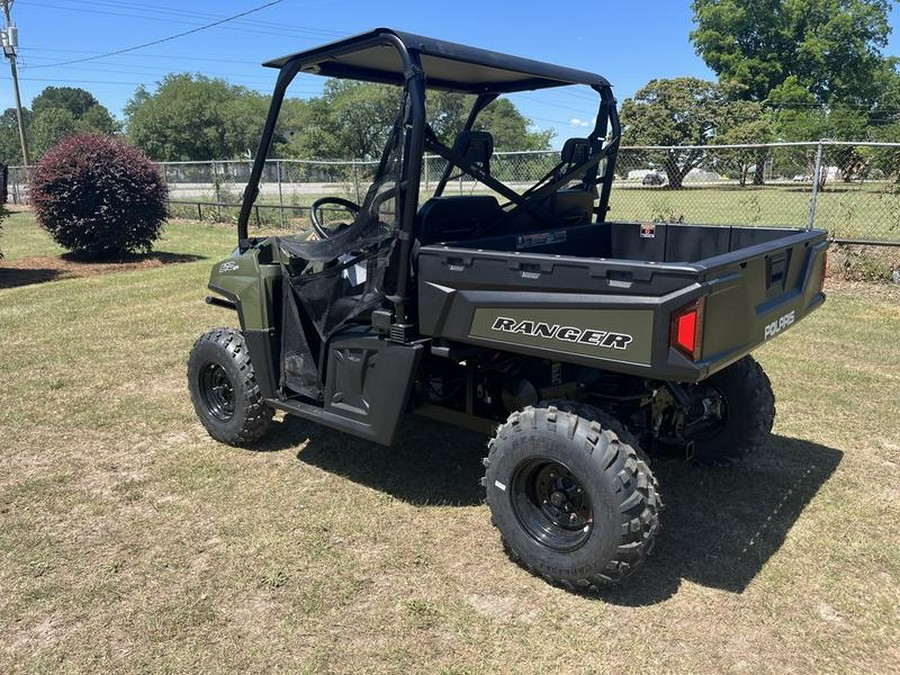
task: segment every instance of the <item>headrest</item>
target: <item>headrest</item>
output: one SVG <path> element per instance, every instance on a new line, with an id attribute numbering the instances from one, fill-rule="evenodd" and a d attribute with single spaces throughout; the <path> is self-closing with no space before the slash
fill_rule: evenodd
<path id="1" fill-rule="evenodd" d="M 561 158 L 563 162 L 576 166 L 585 163 L 588 159 L 590 155 L 590 144 L 588 139 L 582 138 L 570 138 L 565 142 L 561 152 Z"/>
<path id="2" fill-rule="evenodd" d="M 489 164 L 490 159 L 493 153 L 494 143 L 493 137 L 490 133 L 483 131 L 466 131 L 460 133 L 457 137 L 454 143 L 453 150 L 458 153 L 466 157 L 473 165 L 480 166 L 486 173 L 490 173 Z"/>

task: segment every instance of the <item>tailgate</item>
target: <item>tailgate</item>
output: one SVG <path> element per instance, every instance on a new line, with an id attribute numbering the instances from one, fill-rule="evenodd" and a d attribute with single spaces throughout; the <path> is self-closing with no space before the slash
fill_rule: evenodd
<path id="1" fill-rule="evenodd" d="M 823 285 L 828 244 L 825 231 L 814 230 L 794 235 L 705 260 L 697 265 L 702 268 L 702 280 L 710 283 L 710 293 L 705 299 L 702 311 L 702 338 L 698 365 L 706 369 L 708 375 L 721 369 L 748 353 L 754 348 L 788 330 L 824 301 Z"/>

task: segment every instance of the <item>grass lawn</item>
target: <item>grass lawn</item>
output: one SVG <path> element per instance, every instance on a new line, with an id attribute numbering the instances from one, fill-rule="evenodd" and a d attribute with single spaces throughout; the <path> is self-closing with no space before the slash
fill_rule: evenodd
<path id="1" fill-rule="evenodd" d="M 808 224 L 810 215 L 810 186 L 771 185 L 759 187 L 688 187 L 684 190 L 613 188 L 610 218 L 616 220 L 682 220 L 687 223 L 751 225 L 783 225 L 802 228 Z M 897 241 L 900 237 L 900 195 L 895 186 L 886 184 L 867 185 L 838 183 L 828 185 L 817 197 L 815 227 L 828 230 L 833 237 Z"/>
<path id="2" fill-rule="evenodd" d="M 887 673 L 900 664 L 900 494 L 897 487 L 900 441 L 900 289 L 842 284 L 821 310 L 756 353 L 775 384 L 779 412 L 772 441 L 741 467 L 714 472 L 671 463 L 655 466 L 667 507 L 655 555 L 635 576 L 598 598 L 572 595 L 531 576 L 506 559 L 478 488 L 484 438 L 419 419 L 409 419 L 398 447 L 384 448 L 292 419 L 279 421 L 258 451 L 237 450 L 211 441 L 195 418 L 186 390 L 185 362 L 194 338 L 214 326 L 235 324 L 234 314 L 203 304 L 209 268 L 235 246 L 231 227 L 183 223 L 168 225 L 157 249 L 196 261 L 0 289 L 0 672 L 392 672 L 465 673 L 626 672 L 766 673 L 829 672 Z M 26 213 L 6 219 L 1 244 L 7 268 L 30 256 L 59 254 Z"/>

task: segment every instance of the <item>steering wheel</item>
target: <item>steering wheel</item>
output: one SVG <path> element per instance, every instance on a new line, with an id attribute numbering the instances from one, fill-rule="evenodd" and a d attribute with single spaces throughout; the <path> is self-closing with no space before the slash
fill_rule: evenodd
<path id="1" fill-rule="evenodd" d="M 355 218 L 362 208 L 357 204 L 343 198 L 335 197 L 324 197 L 314 201 L 310 207 L 310 217 L 312 226 L 315 233 L 320 239 L 325 239 L 336 234 L 349 225 L 345 223 L 341 223 L 332 229 L 324 224 L 320 214 L 322 207 L 329 204 L 341 207 L 345 209 Z"/>

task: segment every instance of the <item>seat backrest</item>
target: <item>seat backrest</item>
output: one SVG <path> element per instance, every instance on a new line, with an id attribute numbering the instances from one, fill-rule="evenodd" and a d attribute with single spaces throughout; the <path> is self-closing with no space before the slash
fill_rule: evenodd
<path id="1" fill-rule="evenodd" d="M 453 150 L 462 155 L 472 164 L 482 170 L 485 174 L 490 175 L 490 160 L 493 154 L 494 142 L 492 135 L 485 131 L 464 131 L 457 136 L 454 143 Z"/>
<path id="2" fill-rule="evenodd" d="M 590 155 L 590 143 L 588 139 L 584 138 L 571 138 L 566 140 L 561 151 L 561 160 L 568 166 L 568 170 L 587 161 Z"/>
<path id="3" fill-rule="evenodd" d="M 552 199 L 551 209 L 557 217 L 568 223 L 589 222 L 593 215 L 593 202 L 595 198 L 594 190 L 582 186 L 559 189 Z M 570 138 L 565 142 L 561 152 L 561 164 L 558 174 L 559 179 L 574 168 L 588 161 L 590 154 L 590 141 L 585 138 Z"/>
<path id="4" fill-rule="evenodd" d="M 418 243 L 423 246 L 439 242 L 464 241 L 481 228 L 497 220 L 503 213 L 495 196 L 485 195 L 468 195 L 464 196 L 438 197 L 429 199 L 420 209 L 418 217 Z"/>

